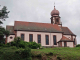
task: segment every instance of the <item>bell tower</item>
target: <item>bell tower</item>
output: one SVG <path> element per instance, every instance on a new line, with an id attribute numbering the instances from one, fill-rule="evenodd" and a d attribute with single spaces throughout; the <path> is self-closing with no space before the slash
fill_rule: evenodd
<path id="1" fill-rule="evenodd" d="M 51 19 L 50 17 L 51 21 L 51 24 L 59 24 L 57 25 L 62 26 L 62 24 L 60 20 L 59 11 L 57 10 L 56 9 L 54 5 L 54 10 L 52 10 L 51 15 Z"/>

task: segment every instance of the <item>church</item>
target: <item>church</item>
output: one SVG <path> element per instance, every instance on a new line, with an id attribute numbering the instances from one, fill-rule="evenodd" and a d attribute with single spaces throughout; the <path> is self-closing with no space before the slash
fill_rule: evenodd
<path id="1" fill-rule="evenodd" d="M 54 5 L 54 11 L 53 9 L 51 13 L 51 17 L 50 20 L 51 18 L 51 23 L 44 23 L 30 22 L 20 21 L 16 21 L 14 22 L 14 26 L 7 25 L 6 28 L 6 30 L 10 31 L 10 35 L 7 37 L 6 38 L 5 43 L 8 43 L 15 40 L 14 39 L 15 37 L 19 37 L 24 41 L 28 42 L 32 42 L 36 41 L 34 42 L 39 43 L 42 45 L 40 46 L 49 47 L 75 47 L 77 43 L 76 36 L 72 31 L 71 33 L 71 30 L 67 27 L 63 27 L 61 21 L 60 20 L 59 11 L 57 10 L 56 9 Z"/>

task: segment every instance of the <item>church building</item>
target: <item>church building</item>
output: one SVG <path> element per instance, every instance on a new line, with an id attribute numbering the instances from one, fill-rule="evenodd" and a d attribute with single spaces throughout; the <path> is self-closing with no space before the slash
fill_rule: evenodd
<path id="1" fill-rule="evenodd" d="M 59 11 L 57 10 L 56 9 L 54 5 L 54 11 L 53 9 L 51 13 L 51 17 L 50 20 L 51 18 L 51 23 L 44 23 L 30 22 L 20 21 L 16 21 L 14 22 L 14 26 L 10 26 L 8 25 L 6 26 L 6 30 L 9 30 L 10 31 L 10 35 L 7 37 L 6 38 L 5 44 L 6 43 L 8 43 L 15 40 L 14 39 L 15 37 L 19 37 L 24 41 L 28 42 L 32 42 L 36 41 L 34 42 L 39 43 L 42 45 L 40 46 L 49 47 L 54 47 L 52 46 L 57 47 L 75 47 L 77 43 L 76 36 L 72 31 L 71 33 L 71 30 L 67 27 L 63 27 L 61 21 L 60 20 Z"/>

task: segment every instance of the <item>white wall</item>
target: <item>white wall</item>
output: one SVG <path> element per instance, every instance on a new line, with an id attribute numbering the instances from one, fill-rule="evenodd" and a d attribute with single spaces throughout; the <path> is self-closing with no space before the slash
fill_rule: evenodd
<path id="1" fill-rule="evenodd" d="M 73 47 L 73 42 L 67 42 L 67 46 L 72 47 Z"/>
<path id="2" fill-rule="evenodd" d="M 7 39 L 7 43 L 8 43 L 14 40 L 15 36 L 16 35 L 9 35 Z M 11 40 L 10 37 L 13 37 Z"/>
<path id="3" fill-rule="evenodd" d="M 34 32 L 22 31 L 17 31 L 17 36 L 20 37 L 22 37 L 19 35 L 24 34 L 25 34 L 24 42 L 25 41 L 29 42 L 29 34 L 33 34 L 33 41 L 37 42 L 37 34 L 41 34 L 41 45 L 44 46 L 53 46 L 53 35 L 56 35 L 57 43 L 62 37 L 62 33 L 52 33 L 40 32 Z M 49 35 L 49 45 L 46 45 L 45 36 L 45 35 Z M 55 45 L 55 46 L 59 46 L 57 45 L 59 44 Z"/>
<path id="4" fill-rule="evenodd" d="M 64 47 L 64 42 L 62 42 L 62 47 Z"/>
<path id="5" fill-rule="evenodd" d="M 67 47 L 73 47 L 73 42 L 65 42 L 67 43 Z M 64 42 L 62 42 L 62 47 L 64 47 Z"/>

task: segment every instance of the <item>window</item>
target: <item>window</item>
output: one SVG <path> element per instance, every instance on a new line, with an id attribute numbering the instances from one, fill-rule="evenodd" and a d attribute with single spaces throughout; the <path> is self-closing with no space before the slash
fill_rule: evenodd
<path id="1" fill-rule="evenodd" d="M 41 35 L 38 35 L 38 43 L 41 43 Z"/>
<path id="2" fill-rule="evenodd" d="M 33 42 L 33 34 L 29 34 L 29 42 Z"/>
<path id="3" fill-rule="evenodd" d="M 65 41 L 64 43 L 64 47 L 67 47 L 67 45 Z"/>
<path id="4" fill-rule="evenodd" d="M 10 37 L 11 40 L 13 37 Z"/>
<path id="5" fill-rule="evenodd" d="M 56 40 L 56 36 L 54 34 L 53 39 L 54 45 L 57 45 Z"/>
<path id="6" fill-rule="evenodd" d="M 74 40 L 74 46 L 76 44 L 75 41 L 75 37 Z"/>
<path id="7" fill-rule="evenodd" d="M 49 45 L 49 35 L 46 35 L 46 45 Z"/>
<path id="8" fill-rule="evenodd" d="M 24 34 L 21 34 L 21 38 L 24 42 Z"/>
<path id="9" fill-rule="evenodd" d="M 59 21 L 57 17 L 56 21 L 59 22 Z"/>

